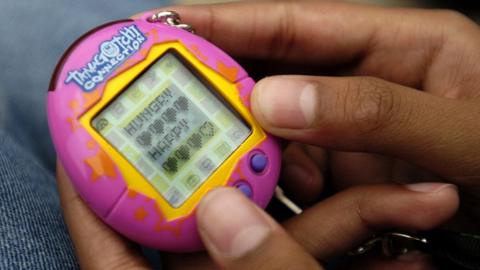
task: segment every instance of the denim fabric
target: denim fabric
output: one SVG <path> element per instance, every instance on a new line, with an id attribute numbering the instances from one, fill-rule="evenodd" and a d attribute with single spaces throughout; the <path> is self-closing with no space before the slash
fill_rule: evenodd
<path id="1" fill-rule="evenodd" d="M 43 167 L 33 155 L 20 146 L 4 132 L 0 131 L 0 230 L 1 234 L 0 241 L 0 269 L 67 269 L 78 268 L 66 228 L 62 218 L 53 176 L 51 172 Z"/>
<path id="2" fill-rule="evenodd" d="M 58 60 L 68 46 L 79 36 L 94 26 L 113 20 L 125 18 L 140 11 L 155 8 L 170 1 L 152 0 L 119 0 L 115 1 L 99 0 L 65 1 L 59 0 L 0 0 L 0 175 L 0 269 L 74 269 L 78 267 L 67 231 L 61 215 L 54 174 L 55 154 L 50 141 L 45 114 L 45 100 L 50 77 Z"/>

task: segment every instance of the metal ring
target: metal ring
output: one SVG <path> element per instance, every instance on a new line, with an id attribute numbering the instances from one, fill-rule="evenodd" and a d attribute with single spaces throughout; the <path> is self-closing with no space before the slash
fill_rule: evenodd
<path id="1" fill-rule="evenodd" d="M 419 237 L 412 234 L 409 234 L 397 232 L 387 232 L 380 235 L 376 236 L 375 235 L 366 242 L 354 250 L 349 252 L 348 254 L 354 256 L 361 255 L 371 250 L 379 245 L 384 256 L 389 258 L 401 255 L 406 253 L 412 250 L 417 249 L 429 244 L 426 238 Z"/>
<path id="2" fill-rule="evenodd" d="M 194 29 L 191 25 L 182 23 L 181 20 L 180 16 L 177 12 L 173 11 L 161 11 L 151 15 L 147 20 L 148 21 L 152 23 L 160 23 L 174 27 L 185 30 L 189 32 L 194 33 Z"/>

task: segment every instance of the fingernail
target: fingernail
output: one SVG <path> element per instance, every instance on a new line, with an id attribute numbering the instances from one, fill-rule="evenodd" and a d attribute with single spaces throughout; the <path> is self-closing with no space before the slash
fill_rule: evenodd
<path id="1" fill-rule="evenodd" d="M 199 231 L 204 241 L 205 245 L 213 247 L 216 251 L 224 256 L 236 258 L 241 257 L 255 249 L 264 241 L 271 231 L 271 227 L 268 221 L 256 207 L 242 194 L 238 191 L 230 188 L 218 188 L 208 193 L 200 203 L 197 212 L 197 219 Z"/>
<path id="2" fill-rule="evenodd" d="M 456 186 L 452 184 L 445 183 L 425 182 L 423 183 L 415 183 L 406 185 L 406 188 L 413 191 L 426 193 L 430 193 L 437 192 L 446 188 L 452 188 L 456 189 Z"/>
<path id="3" fill-rule="evenodd" d="M 314 120 L 315 116 L 316 96 L 316 84 L 292 78 L 284 77 L 271 77 L 261 80 L 256 87 L 256 97 L 259 99 L 257 104 L 262 115 L 269 124 L 275 127 L 294 129 L 306 128 L 310 126 Z"/>

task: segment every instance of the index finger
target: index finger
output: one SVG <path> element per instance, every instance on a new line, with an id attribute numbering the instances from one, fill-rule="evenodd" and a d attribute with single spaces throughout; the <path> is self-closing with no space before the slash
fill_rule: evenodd
<path id="1" fill-rule="evenodd" d="M 183 22 L 193 25 L 198 34 L 214 43 L 235 56 L 269 59 L 308 60 L 312 61 L 329 60 L 336 62 L 341 58 L 345 60 L 350 59 L 360 52 L 366 45 L 375 28 L 373 22 L 357 16 L 352 18 L 351 13 L 361 13 L 365 10 L 373 9 L 380 13 L 379 8 L 373 7 L 367 8 L 357 5 L 348 5 L 335 3 L 289 2 L 253 2 L 227 3 L 212 5 L 179 6 L 164 8 L 158 10 L 166 10 L 173 9 L 181 15 Z M 357 26 L 357 31 L 345 36 L 346 31 L 352 24 Z M 351 20 L 344 21 L 345 17 Z"/>
<path id="2" fill-rule="evenodd" d="M 241 57 L 253 57 L 308 61 L 315 62 L 322 61 L 343 62 L 372 53 L 375 47 L 379 47 L 379 43 L 399 44 L 399 38 L 392 38 L 406 33 L 411 37 L 434 37 L 435 32 L 440 32 L 440 27 L 434 27 L 440 22 L 431 16 L 439 12 L 416 9 L 394 8 L 346 3 L 307 1 L 266 1 L 262 2 L 250 2 L 228 3 L 213 5 L 175 6 L 174 10 L 181 14 L 183 21 L 193 25 L 198 34 L 213 42 L 234 55 Z M 425 38 L 418 39 L 424 42 Z"/>

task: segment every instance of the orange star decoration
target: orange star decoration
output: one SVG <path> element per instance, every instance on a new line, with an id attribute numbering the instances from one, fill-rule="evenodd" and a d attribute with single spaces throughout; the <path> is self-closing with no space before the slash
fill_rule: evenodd
<path id="1" fill-rule="evenodd" d="M 69 108 L 74 112 L 77 112 L 79 107 L 78 101 L 74 99 L 72 100 L 70 100 L 68 104 Z"/>
<path id="2" fill-rule="evenodd" d="M 89 108 L 97 102 L 100 98 L 100 92 L 97 88 L 93 91 L 88 93 L 83 93 L 83 97 L 84 101 L 83 108 L 85 109 Z"/>
<path id="3" fill-rule="evenodd" d="M 145 49 L 141 49 L 140 51 L 140 55 L 143 57 L 147 56 L 147 55 L 149 52 L 149 50 L 148 50 L 144 48 Z"/>
<path id="4" fill-rule="evenodd" d="M 241 168 L 241 166 L 238 166 L 234 171 L 234 173 L 237 173 L 240 177 L 240 179 L 244 179 L 246 178 Z"/>
<path id="5" fill-rule="evenodd" d="M 128 192 L 127 194 L 128 198 L 132 198 L 132 199 L 137 197 L 138 193 L 139 192 L 129 189 L 128 188 Z"/>
<path id="6" fill-rule="evenodd" d="M 86 147 L 87 145 L 87 149 L 92 150 L 96 147 L 97 144 L 96 143 L 93 139 L 88 141 L 87 140 Z"/>
<path id="7" fill-rule="evenodd" d="M 229 180 L 229 184 L 230 184 L 236 181 L 236 180 L 233 179 L 244 179 L 246 178 L 241 168 L 241 166 L 237 166 L 232 173 L 232 176 L 235 175 L 237 176 L 235 177 L 233 177 Z"/>
<path id="8" fill-rule="evenodd" d="M 155 207 L 155 212 L 158 214 L 159 218 L 155 225 L 154 230 L 158 232 L 159 231 L 168 231 L 174 235 L 175 236 L 180 236 L 183 223 L 187 220 L 186 219 L 185 217 L 180 219 L 176 221 L 176 223 L 167 223 L 163 215 L 157 205 Z"/>
<path id="9" fill-rule="evenodd" d="M 67 117 L 67 120 L 66 120 L 68 123 L 72 132 L 75 132 L 78 128 L 82 127 L 81 126 L 75 118 L 71 117 Z"/>
<path id="10" fill-rule="evenodd" d="M 116 176 L 116 172 L 114 163 L 112 161 L 105 152 L 99 149 L 99 151 L 93 156 L 89 158 L 85 159 L 85 163 L 92 169 L 91 180 L 95 182 L 99 178 L 103 176 L 109 177 L 114 179 Z"/>
<path id="11" fill-rule="evenodd" d="M 76 119 L 80 113 L 80 108 L 79 104 L 77 100 L 73 99 L 68 102 L 68 106 L 73 113 L 73 116 L 71 117 L 67 117 L 67 121 L 69 124 L 71 131 L 74 132 L 80 127 L 82 127 L 80 125 L 76 120 Z"/>
<path id="12" fill-rule="evenodd" d="M 241 82 L 237 82 L 235 85 L 240 92 L 241 88 L 242 90 L 244 86 L 243 85 Z"/>
<path id="13" fill-rule="evenodd" d="M 247 107 L 248 109 L 250 106 L 250 97 L 251 93 L 249 93 L 246 95 L 240 96 L 240 98 L 242 101 Z M 244 85 L 240 82 L 238 82 L 235 84 L 239 92 L 241 93 L 241 91 L 244 87 Z"/>
<path id="14" fill-rule="evenodd" d="M 148 37 L 152 36 L 153 41 L 155 42 L 159 40 L 158 32 L 154 30 L 152 30 L 146 33 L 147 38 Z"/>
<path id="15" fill-rule="evenodd" d="M 142 207 L 138 207 L 140 208 L 137 208 L 134 214 L 134 216 L 135 220 L 139 221 L 143 221 L 148 215 L 148 212 Z"/>
<path id="16" fill-rule="evenodd" d="M 191 51 L 203 61 L 207 61 L 208 59 L 208 57 L 200 51 L 200 50 L 197 45 L 191 45 Z"/>
<path id="17" fill-rule="evenodd" d="M 217 66 L 218 72 L 228 80 L 232 82 L 233 82 L 237 79 L 238 71 L 239 71 L 237 67 L 227 67 L 223 62 L 219 61 L 217 61 Z"/>

